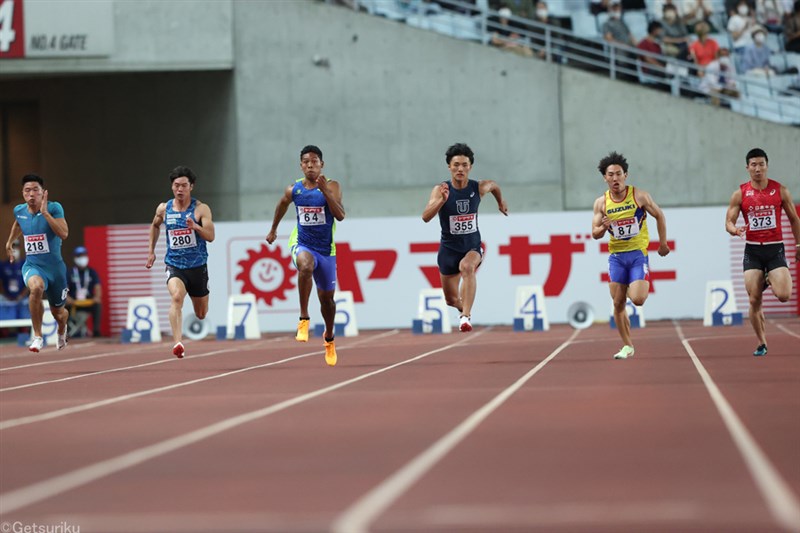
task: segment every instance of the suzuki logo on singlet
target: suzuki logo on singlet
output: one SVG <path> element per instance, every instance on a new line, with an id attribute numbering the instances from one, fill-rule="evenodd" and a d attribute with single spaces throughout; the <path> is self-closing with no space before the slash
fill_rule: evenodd
<path id="1" fill-rule="evenodd" d="M 469 200 L 458 200 L 456 201 L 457 205 L 457 212 L 460 214 L 464 214 L 469 212 L 469 207 L 470 203 Z"/>

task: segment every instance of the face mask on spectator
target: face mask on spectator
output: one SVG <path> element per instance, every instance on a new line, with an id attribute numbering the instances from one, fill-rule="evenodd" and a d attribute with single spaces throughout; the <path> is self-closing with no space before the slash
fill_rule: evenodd
<path id="1" fill-rule="evenodd" d="M 749 12 L 749 8 L 745 5 L 742 5 L 738 6 L 737 11 L 740 16 L 746 16 Z"/>
<path id="2" fill-rule="evenodd" d="M 21 252 L 17 249 L 13 249 L 12 252 L 12 256 L 15 262 L 19 261 L 19 260 L 21 256 Z"/>
<path id="3" fill-rule="evenodd" d="M 671 23 L 674 22 L 677 17 L 676 12 L 672 10 L 671 10 L 664 12 L 664 18 L 666 21 Z"/>
<path id="4" fill-rule="evenodd" d="M 80 257 L 76 257 L 74 261 L 76 266 L 79 268 L 85 268 L 89 265 L 89 260 L 88 256 L 82 256 Z"/>
<path id="5" fill-rule="evenodd" d="M 615 11 L 610 11 L 610 17 L 616 19 L 620 19 L 621 17 L 621 11 L 619 10 L 613 10 Z"/>
<path id="6" fill-rule="evenodd" d="M 763 44 L 765 42 L 766 38 L 765 34 L 758 32 L 760 33 L 755 34 L 754 37 L 755 42 L 759 44 Z"/>
<path id="7" fill-rule="evenodd" d="M 546 9 L 537 9 L 536 12 L 536 16 L 541 19 L 546 19 L 548 15 L 548 10 Z"/>

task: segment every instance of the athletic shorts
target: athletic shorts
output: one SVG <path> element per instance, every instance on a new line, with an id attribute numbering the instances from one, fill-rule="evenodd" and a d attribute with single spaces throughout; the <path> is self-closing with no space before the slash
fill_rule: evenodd
<path id="1" fill-rule="evenodd" d="M 609 256 L 609 274 L 610 282 L 628 285 L 635 281 L 641 280 L 650 281 L 649 264 L 649 257 L 640 250 L 635 250 L 627 252 L 613 253 Z"/>
<path id="2" fill-rule="evenodd" d="M 785 255 L 784 243 L 776 243 L 774 244 L 758 245 L 746 244 L 743 257 L 743 271 L 755 269 L 769 272 L 777 268 L 784 267 L 789 267 Z"/>
<path id="3" fill-rule="evenodd" d="M 452 275 L 459 274 L 460 270 L 459 265 L 462 259 L 471 251 L 476 251 L 481 257 L 481 263 L 483 256 L 483 252 L 480 246 L 461 252 L 452 250 L 452 249 L 440 245 L 437 260 L 439 271 L 442 275 Z"/>
<path id="4" fill-rule="evenodd" d="M 301 245 L 294 245 L 291 250 L 293 262 L 297 269 L 297 264 L 296 259 L 299 252 L 308 252 L 314 259 L 313 276 L 317 289 L 323 291 L 334 291 L 336 287 L 336 256 L 324 256 L 318 252 Z"/>
<path id="5" fill-rule="evenodd" d="M 210 292 L 208 287 L 209 281 L 207 265 L 185 269 L 181 269 L 167 264 L 165 270 L 167 274 L 167 284 L 171 278 L 179 278 L 183 283 L 189 296 L 194 298 L 207 296 Z"/>
<path id="6" fill-rule="evenodd" d="M 67 275 L 66 265 L 63 264 L 48 268 L 30 265 L 26 262 L 22 268 L 22 274 L 26 287 L 31 276 L 40 276 L 44 281 L 45 293 L 51 307 L 61 307 L 65 305 L 68 292 Z"/>

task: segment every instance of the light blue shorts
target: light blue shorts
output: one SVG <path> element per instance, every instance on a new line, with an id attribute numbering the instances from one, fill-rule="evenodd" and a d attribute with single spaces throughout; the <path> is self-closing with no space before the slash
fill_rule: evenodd
<path id="1" fill-rule="evenodd" d="M 27 262 L 23 264 L 22 273 L 26 286 L 29 279 L 33 276 L 39 276 L 44 280 L 45 292 L 51 307 L 62 307 L 65 305 L 68 292 L 67 275 L 66 265 L 63 264 L 48 268 L 30 265 Z"/>
<path id="2" fill-rule="evenodd" d="M 314 260 L 313 276 L 317 289 L 323 291 L 334 291 L 336 287 L 336 256 L 327 256 L 323 255 L 318 252 L 301 245 L 294 245 L 291 250 L 294 266 L 297 267 L 296 259 L 299 252 L 306 252 L 311 254 Z"/>

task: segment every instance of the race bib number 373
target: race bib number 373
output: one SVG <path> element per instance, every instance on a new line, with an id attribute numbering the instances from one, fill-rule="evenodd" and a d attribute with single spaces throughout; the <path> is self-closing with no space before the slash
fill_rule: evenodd
<path id="1" fill-rule="evenodd" d="M 775 210 L 771 208 L 751 212 L 748 217 L 750 230 L 755 231 L 775 229 L 777 227 L 776 222 Z"/>
<path id="2" fill-rule="evenodd" d="M 26 255 L 34 255 L 50 253 L 49 245 L 46 234 L 36 234 L 32 235 L 25 235 L 25 249 Z"/>
<path id="3" fill-rule="evenodd" d="M 177 229 L 169 231 L 169 247 L 172 249 L 182 249 L 196 247 L 197 243 L 195 231 L 190 229 Z"/>
<path id="4" fill-rule="evenodd" d="M 449 217 L 450 229 L 450 233 L 454 235 L 460 235 L 474 233 L 477 231 L 477 214 L 473 213 L 472 214 L 458 215 L 452 215 Z"/>

